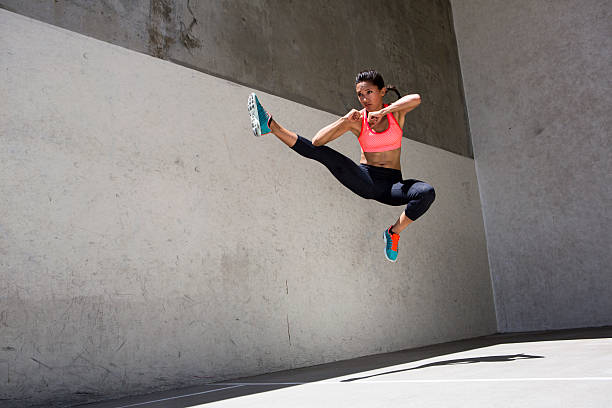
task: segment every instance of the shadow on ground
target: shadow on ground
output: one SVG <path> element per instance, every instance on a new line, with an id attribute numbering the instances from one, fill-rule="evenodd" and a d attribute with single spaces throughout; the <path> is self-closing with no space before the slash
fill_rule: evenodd
<path id="1" fill-rule="evenodd" d="M 430 363 L 411 368 L 391 371 L 367 376 L 359 377 L 343 380 L 340 382 L 349 382 L 371 378 L 391 374 L 404 372 L 426 368 L 430 367 L 450 365 L 461 364 L 470 364 L 488 362 L 504 362 L 513 361 L 521 359 L 527 359 L 544 358 L 544 356 L 536 356 L 521 354 L 516 354 L 514 355 L 505 355 L 495 356 L 479 357 L 460 359 L 448 360 Z"/>

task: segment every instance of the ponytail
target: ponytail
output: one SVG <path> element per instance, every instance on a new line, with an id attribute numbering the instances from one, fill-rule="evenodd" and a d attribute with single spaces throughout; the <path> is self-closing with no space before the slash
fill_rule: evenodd
<path id="1" fill-rule="evenodd" d="M 395 86 L 391 85 L 388 85 L 385 87 L 387 91 L 391 91 L 395 93 L 396 94 L 398 99 L 402 98 L 401 97 L 401 95 L 399 91 Z"/>

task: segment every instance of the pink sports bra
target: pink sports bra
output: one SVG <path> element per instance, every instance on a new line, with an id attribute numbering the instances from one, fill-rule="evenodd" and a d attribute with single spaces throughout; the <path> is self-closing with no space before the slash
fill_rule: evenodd
<path id="1" fill-rule="evenodd" d="M 388 128 L 382 132 L 377 132 L 373 131 L 367 121 L 367 112 L 364 108 L 361 112 L 362 114 L 362 128 L 358 140 L 364 152 L 380 152 L 394 150 L 401 147 L 402 137 L 403 132 L 397 121 L 392 113 L 388 114 L 387 117 L 389 124 Z M 384 107 L 388 106 L 386 103 Z"/>

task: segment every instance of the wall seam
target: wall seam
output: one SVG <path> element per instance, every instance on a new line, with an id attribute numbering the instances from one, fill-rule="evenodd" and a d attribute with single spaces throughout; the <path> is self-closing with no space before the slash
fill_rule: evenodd
<path id="1" fill-rule="evenodd" d="M 451 29 L 456 45 L 458 63 L 459 87 L 464 102 L 463 106 L 469 145 L 468 147 L 474 161 L 477 185 L 480 202 L 480 209 L 483 222 L 485 238 L 485 245 L 490 278 L 494 312 L 496 317 L 496 330 L 498 333 L 502 332 L 501 327 L 501 307 L 498 307 L 498 295 L 496 291 L 496 287 L 493 274 L 493 269 L 489 247 L 487 222 L 484 210 L 484 200 L 480 183 L 480 176 L 475 152 L 473 146 L 473 141 L 469 117 L 469 111 L 468 100 L 466 93 L 462 71 L 461 55 L 459 42 L 456 34 L 454 17 L 451 2 L 448 0 L 448 6 Z M 504 327 L 507 327 L 507 322 L 504 322 Z"/>

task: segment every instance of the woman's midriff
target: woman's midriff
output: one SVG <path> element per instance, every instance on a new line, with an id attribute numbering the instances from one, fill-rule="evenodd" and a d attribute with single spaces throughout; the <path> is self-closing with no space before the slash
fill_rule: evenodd
<path id="1" fill-rule="evenodd" d="M 401 170 L 401 164 L 400 160 L 401 154 L 401 148 L 399 148 L 394 150 L 381 152 L 364 152 L 362 151 L 360 163 L 369 165 L 374 166 L 394 169 Z"/>

